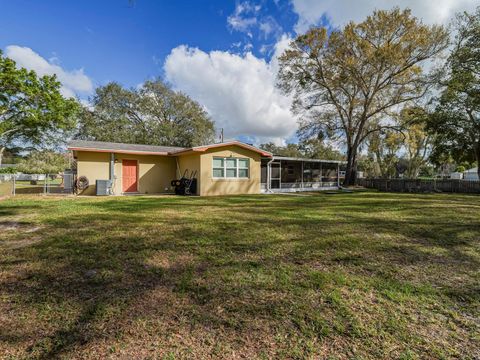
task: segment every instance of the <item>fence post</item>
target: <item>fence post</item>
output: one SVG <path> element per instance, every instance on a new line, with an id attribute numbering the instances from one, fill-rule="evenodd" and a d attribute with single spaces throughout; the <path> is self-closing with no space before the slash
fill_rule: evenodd
<path id="1" fill-rule="evenodd" d="M 15 195 L 16 179 L 16 174 L 14 174 L 13 177 L 13 186 L 12 193 L 14 197 Z"/>
<path id="2" fill-rule="evenodd" d="M 47 175 L 45 175 L 44 184 L 44 195 L 46 195 L 47 191 Z"/>

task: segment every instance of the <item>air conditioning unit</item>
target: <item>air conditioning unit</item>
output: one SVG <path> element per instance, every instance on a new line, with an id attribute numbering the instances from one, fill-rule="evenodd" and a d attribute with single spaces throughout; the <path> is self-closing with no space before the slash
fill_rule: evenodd
<path id="1" fill-rule="evenodd" d="M 111 194 L 112 181 L 110 180 L 96 180 L 96 195 L 99 196 L 106 196 Z"/>

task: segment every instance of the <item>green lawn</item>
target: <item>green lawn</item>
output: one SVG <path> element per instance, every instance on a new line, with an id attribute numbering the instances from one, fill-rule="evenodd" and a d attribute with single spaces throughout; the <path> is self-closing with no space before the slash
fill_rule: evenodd
<path id="1" fill-rule="evenodd" d="M 297 196 L 177 197 L 128 197 L 100 198 L 18 197 L 0 201 L 0 358 L 167 358 L 237 358 L 428 359 L 451 358 L 478 359 L 480 352 L 480 196 L 435 194 L 421 195 L 360 192 L 351 194 Z"/>
<path id="2" fill-rule="evenodd" d="M 0 182 L 0 198 L 4 196 L 8 196 L 12 194 L 12 183 L 9 181 L 5 182 Z"/>

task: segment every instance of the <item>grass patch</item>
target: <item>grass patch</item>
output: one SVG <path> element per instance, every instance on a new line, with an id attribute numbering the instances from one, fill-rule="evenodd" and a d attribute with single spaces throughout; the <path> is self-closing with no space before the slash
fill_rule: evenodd
<path id="1" fill-rule="evenodd" d="M 8 181 L 2 182 L 0 180 L 0 197 L 5 196 L 10 196 L 12 193 L 12 182 Z"/>
<path id="2" fill-rule="evenodd" d="M 4 358 L 193 358 L 396 358 L 400 359 L 439 358 L 473 359 L 479 356 L 480 276 L 480 197 L 470 195 L 420 194 L 395 194 L 362 192 L 350 194 L 317 194 L 303 197 L 285 196 L 181 197 L 63 198 L 15 197 L 0 202 L 0 352 Z"/>

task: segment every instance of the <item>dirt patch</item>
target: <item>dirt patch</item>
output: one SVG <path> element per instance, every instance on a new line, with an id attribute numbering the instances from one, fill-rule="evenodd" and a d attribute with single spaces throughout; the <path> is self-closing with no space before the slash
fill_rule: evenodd
<path id="1" fill-rule="evenodd" d="M 146 261 L 145 265 L 147 268 L 152 267 L 159 267 L 164 269 L 169 270 L 181 267 L 184 267 L 193 263 L 194 256 L 187 254 L 174 254 L 164 251 L 159 251 L 147 260 Z"/>
<path id="2" fill-rule="evenodd" d="M 11 234 L 0 242 L 0 247 L 10 249 L 17 249 L 29 246 L 39 242 L 43 239 L 39 236 L 34 234 L 41 229 L 41 226 L 35 225 L 28 223 L 23 223 L 18 221 L 11 220 L 7 221 L 0 221 L 0 233 Z M 16 234 L 21 235 L 25 236 L 20 237 Z"/>
<path id="3" fill-rule="evenodd" d="M 9 231 L 16 230 L 20 227 L 20 223 L 15 221 L 2 221 L 4 222 L 0 222 L 0 231 Z"/>
<path id="4" fill-rule="evenodd" d="M 1 221 L 0 224 L 0 231 L 8 231 L 19 230 L 26 233 L 32 233 L 37 231 L 41 229 L 41 227 L 39 226 L 24 223 L 16 221 Z"/>
<path id="5" fill-rule="evenodd" d="M 33 226 L 25 230 L 26 233 L 32 233 L 37 231 L 41 229 L 41 227 L 39 226 Z"/>
<path id="6" fill-rule="evenodd" d="M 37 243 L 41 241 L 42 239 L 41 237 L 37 236 L 32 236 L 32 237 L 16 240 L 8 241 L 3 244 L 5 248 L 14 249 L 18 249 L 26 247 Z"/>

